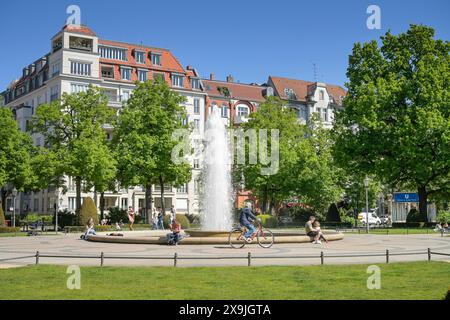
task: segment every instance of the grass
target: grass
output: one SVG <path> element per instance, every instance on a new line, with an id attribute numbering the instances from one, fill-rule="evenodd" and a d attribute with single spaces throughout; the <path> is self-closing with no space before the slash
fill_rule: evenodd
<path id="1" fill-rule="evenodd" d="M 450 281 L 450 263 L 433 261 L 405 263 L 379 264 L 381 271 L 381 290 L 367 290 L 367 265 L 263 267 L 206 267 L 184 268 L 160 267 L 81 267 L 81 290 L 70 290 L 65 286 L 69 276 L 66 266 L 42 265 L 0 270 L 0 295 L 1 299 L 130 299 L 267 299 L 271 300 L 304 299 L 443 299 L 449 289 Z"/>
<path id="2" fill-rule="evenodd" d="M 440 234 L 438 233 L 433 231 L 433 229 L 427 228 L 389 228 L 387 229 L 370 229 L 369 233 L 371 234 L 390 235 L 390 234 L 395 235 L 419 234 Z M 359 232 L 355 230 L 356 231 L 348 231 L 344 233 L 353 234 L 358 234 L 360 233 Z M 360 234 L 366 234 L 366 229 L 361 229 Z"/>

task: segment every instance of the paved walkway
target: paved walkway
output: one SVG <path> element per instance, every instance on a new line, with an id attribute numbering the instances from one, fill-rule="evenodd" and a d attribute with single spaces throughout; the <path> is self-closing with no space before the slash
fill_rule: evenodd
<path id="1" fill-rule="evenodd" d="M 324 264 L 385 263 L 385 256 L 367 257 L 326 257 L 332 255 L 344 255 L 374 253 L 384 254 L 387 248 L 390 252 L 390 262 L 411 261 L 427 261 L 427 247 L 434 252 L 450 253 L 450 236 L 442 237 L 436 234 L 424 235 L 345 235 L 344 240 L 331 242 L 327 244 L 317 245 L 305 243 L 297 244 L 276 244 L 271 248 L 267 249 L 261 248 L 256 244 L 248 245 L 242 249 L 233 249 L 226 245 L 185 245 L 176 247 L 160 245 L 98 243 L 79 240 L 79 234 L 62 235 L 27 237 L 8 237 L 0 238 L 0 268 L 5 267 L 21 266 L 35 263 L 35 257 L 18 260 L 2 261 L 4 259 L 35 254 L 37 250 L 42 254 L 99 256 L 101 251 L 105 254 L 104 266 L 173 266 L 173 254 L 177 253 L 179 259 L 176 266 L 246 266 L 248 251 L 254 257 L 264 257 L 260 259 L 252 259 L 251 264 L 255 266 L 266 265 L 303 265 L 320 264 L 320 252 L 324 251 Z M 100 265 L 100 259 L 63 258 L 40 257 L 39 264 L 90 265 L 96 266 Z M 172 257 L 172 260 L 137 260 L 109 259 L 108 256 Z M 164 235 L 168 231 L 135 231 L 133 235 L 153 236 Z M 432 260 L 441 260 L 450 261 L 450 256 L 432 255 Z M 182 257 L 213 257 L 216 259 L 201 259 L 183 260 Z M 280 258 L 287 256 L 313 256 L 313 258 Z M 419 254 L 396 256 L 392 254 L 412 252 Z M 231 256 L 243 259 L 223 259 Z"/>

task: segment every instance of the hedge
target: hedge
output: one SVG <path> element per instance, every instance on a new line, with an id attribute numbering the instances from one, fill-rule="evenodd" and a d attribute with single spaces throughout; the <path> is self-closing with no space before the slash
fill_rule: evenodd
<path id="1" fill-rule="evenodd" d="M 96 232 L 116 231 L 115 225 L 97 225 L 93 227 Z M 85 232 L 85 230 L 86 226 L 65 226 L 64 229 L 71 232 Z M 148 224 L 134 224 L 133 227 L 135 230 L 142 229 L 151 229 L 151 226 Z M 128 230 L 128 224 L 124 224 L 122 227 L 122 230 Z"/>
<path id="2" fill-rule="evenodd" d="M 434 227 L 436 223 L 430 222 L 393 222 L 392 225 L 393 228 L 419 228 L 430 227 Z"/>
<path id="3" fill-rule="evenodd" d="M 98 220 L 98 215 L 96 206 L 92 198 L 88 197 L 85 197 L 82 205 L 80 210 L 79 219 L 78 223 L 83 225 L 87 224 L 88 220 L 92 218 L 94 222 L 94 225 L 97 225 L 99 221 Z"/>
<path id="4" fill-rule="evenodd" d="M 187 229 L 190 228 L 190 223 L 187 217 L 183 214 L 176 214 L 176 220 L 181 224 L 181 228 L 183 229 Z M 165 228 L 170 228 L 169 223 L 170 214 L 166 214 L 163 219 L 163 223 Z"/>
<path id="5" fill-rule="evenodd" d="M 20 232 L 20 227 L 0 227 L 0 233 L 11 233 Z"/>
<path id="6" fill-rule="evenodd" d="M 260 219 L 263 226 L 264 227 L 271 228 L 275 228 L 278 226 L 278 222 L 277 218 L 271 215 L 267 214 L 261 214 L 256 217 L 259 219 Z"/>

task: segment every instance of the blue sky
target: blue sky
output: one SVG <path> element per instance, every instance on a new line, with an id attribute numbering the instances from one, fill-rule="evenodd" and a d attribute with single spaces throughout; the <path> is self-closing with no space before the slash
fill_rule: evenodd
<path id="1" fill-rule="evenodd" d="M 390 1 L 340 0 L 305 1 L 225 0 L 216 1 L 134 0 L 91 0 L 85 1 L 67 0 L 41 0 L 37 1 L 2 1 L 0 8 L 0 35 L 2 42 L 0 53 L 0 92 L 14 79 L 20 76 L 22 68 L 49 51 L 51 38 L 64 24 L 67 17 L 66 9 L 69 4 L 80 5 L 82 23 L 91 27 L 101 38 L 149 45 L 170 49 L 184 66 L 192 65 L 205 77 L 214 72 L 217 79 L 225 79 L 226 75 L 232 74 L 235 80 L 245 83 L 253 82 L 264 83 L 269 75 L 282 76 L 315 81 L 313 62 L 317 67 L 317 80 L 341 85 L 345 83 L 348 57 L 354 43 L 377 39 L 389 29 L 394 33 L 404 32 L 411 23 L 425 24 L 434 27 L 438 38 L 450 40 L 450 0 L 411 1 L 401 0 Z M 380 5 L 382 30 L 369 30 L 366 26 L 367 15 L 366 10 L 370 4 Z"/>

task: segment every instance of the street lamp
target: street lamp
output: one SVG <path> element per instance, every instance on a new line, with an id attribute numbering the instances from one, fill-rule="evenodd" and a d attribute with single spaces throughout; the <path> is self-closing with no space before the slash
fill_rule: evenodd
<path id="1" fill-rule="evenodd" d="M 15 227 L 15 213 L 16 203 L 16 199 L 18 192 L 16 188 L 13 188 L 12 192 L 13 202 L 13 227 Z"/>
<path id="2" fill-rule="evenodd" d="M 58 233 L 58 212 L 60 209 L 62 205 L 63 201 L 63 197 L 60 195 L 59 199 L 57 201 L 59 200 L 59 202 L 55 211 L 55 231 L 57 235 Z"/>
<path id="3" fill-rule="evenodd" d="M 364 180 L 365 195 L 366 199 L 366 230 L 368 234 L 369 232 L 369 215 L 368 196 L 369 178 L 366 176 Z"/>

